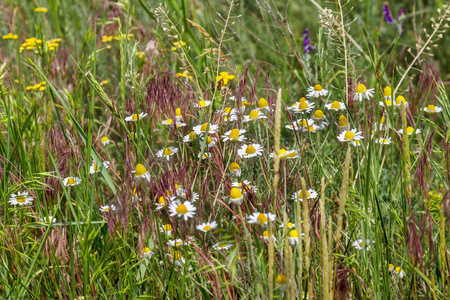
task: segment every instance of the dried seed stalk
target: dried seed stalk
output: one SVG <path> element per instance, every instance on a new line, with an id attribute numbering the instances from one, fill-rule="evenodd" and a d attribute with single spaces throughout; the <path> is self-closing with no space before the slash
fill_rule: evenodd
<path id="1" fill-rule="evenodd" d="M 309 204 L 307 199 L 307 195 L 306 191 L 307 191 L 305 179 L 303 178 L 302 177 L 301 181 L 303 201 L 302 200 L 303 210 L 303 224 L 305 233 L 304 237 L 305 247 L 305 261 L 306 277 L 308 280 L 308 292 L 310 292 L 312 288 L 312 282 L 309 278 L 310 260 L 311 249 L 310 230 L 309 206 Z"/>
<path id="2" fill-rule="evenodd" d="M 408 202 L 410 210 L 411 210 L 411 186 L 410 169 L 411 168 L 410 163 L 409 142 L 409 137 L 406 133 L 403 136 L 403 153 L 405 164 L 404 163 L 404 168 L 406 183 L 406 195 Z M 406 111 L 405 105 L 402 104 L 402 126 L 403 132 L 407 132 L 407 128 Z"/>
<path id="3" fill-rule="evenodd" d="M 323 280 L 323 299 L 326 300 L 331 299 L 329 296 L 329 273 L 328 248 L 325 228 L 326 226 L 325 202 L 325 181 L 323 176 L 321 182 L 321 195 L 319 204 L 321 217 L 320 224 L 320 228 L 321 250 L 322 272 Z"/>
<path id="4" fill-rule="evenodd" d="M 276 216 L 277 204 L 277 198 L 278 192 L 277 190 L 279 178 L 279 151 L 280 147 L 281 125 L 281 106 L 282 98 L 281 89 L 279 89 L 277 99 L 276 105 L 275 122 L 275 133 L 274 140 L 275 138 L 274 170 L 274 180 L 273 184 L 274 192 L 274 213 Z M 269 279 L 269 300 L 273 299 L 273 281 L 274 273 L 273 269 L 274 261 L 274 241 L 272 237 L 273 235 L 273 224 L 269 221 L 269 249 L 268 253 L 269 257 L 268 267 L 269 269 L 268 273 Z"/>

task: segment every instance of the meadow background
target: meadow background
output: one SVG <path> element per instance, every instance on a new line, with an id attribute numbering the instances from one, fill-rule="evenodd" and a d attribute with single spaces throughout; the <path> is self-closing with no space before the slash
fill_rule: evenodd
<path id="1" fill-rule="evenodd" d="M 0 3 L 0 181 L 0 299 L 449 299 L 450 278 L 448 226 L 450 219 L 450 105 L 448 96 L 450 78 L 449 1 L 389 1 L 249 0 L 245 1 L 171 0 L 76 1 L 72 0 L 25 1 L 5 0 Z M 238 129 L 237 141 L 230 141 L 231 129 Z"/>

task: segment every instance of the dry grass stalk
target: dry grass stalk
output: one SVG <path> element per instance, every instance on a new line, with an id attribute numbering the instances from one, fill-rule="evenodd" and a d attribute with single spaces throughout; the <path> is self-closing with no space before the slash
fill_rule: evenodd
<path id="1" fill-rule="evenodd" d="M 275 134 L 274 138 L 275 142 L 274 149 L 275 147 L 274 162 L 274 180 L 273 184 L 274 196 L 274 214 L 276 215 L 277 206 L 277 202 L 279 175 L 279 151 L 280 147 L 281 125 L 281 106 L 282 98 L 281 89 L 279 89 L 277 99 L 276 105 L 275 122 Z M 269 261 L 268 265 L 269 271 L 268 270 L 269 282 L 269 299 L 273 299 L 273 282 L 274 276 L 273 272 L 274 258 L 274 241 L 272 237 L 273 235 L 273 226 L 272 222 L 269 222 L 269 257 Z"/>
<path id="2" fill-rule="evenodd" d="M 301 294 L 302 290 L 302 285 L 303 265 L 303 251 L 302 230 L 302 221 L 301 212 L 300 201 L 296 201 L 296 226 L 298 233 L 299 241 L 297 245 L 298 249 L 299 267 L 299 272 L 298 276 L 300 291 Z"/>
<path id="3" fill-rule="evenodd" d="M 333 264 L 333 246 L 332 235 L 332 216 L 329 216 L 328 219 L 328 239 L 327 237 L 328 243 L 328 275 L 327 273 L 328 278 L 328 282 L 329 286 L 328 287 L 328 291 L 327 291 L 330 296 L 330 300 L 333 299 L 334 279 L 334 273 L 335 275 Z"/>
<path id="4" fill-rule="evenodd" d="M 306 190 L 307 191 L 305 179 L 303 178 L 302 177 L 301 181 L 303 201 L 302 200 L 303 210 L 303 223 L 305 235 L 304 234 L 305 250 L 305 261 L 306 277 L 308 280 L 308 292 L 312 292 L 312 282 L 309 278 L 310 260 L 311 249 L 310 230 L 309 206 Z"/>
<path id="5" fill-rule="evenodd" d="M 405 133 L 403 136 L 403 152 L 405 164 L 404 165 L 405 170 L 406 188 L 406 194 L 408 201 L 410 209 L 411 207 L 410 203 L 411 199 L 411 191 L 410 164 L 409 142 L 409 136 Z M 402 105 L 402 126 L 403 132 L 406 132 L 407 128 L 406 110 L 405 105 Z M 410 213 L 411 215 L 411 210 Z"/>
<path id="6" fill-rule="evenodd" d="M 198 24 L 187 18 L 186 20 L 193 26 L 199 30 L 200 32 L 206 39 L 210 41 L 216 45 L 218 45 L 218 44 L 209 34 L 203 27 Z"/>
<path id="7" fill-rule="evenodd" d="M 321 195 L 319 204 L 321 217 L 320 222 L 320 228 L 321 250 L 322 269 L 323 283 L 323 299 L 325 300 L 330 299 L 329 294 L 329 272 L 328 249 L 325 226 L 326 227 L 325 201 L 325 181 L 323 176 L 321 182 Z"/>

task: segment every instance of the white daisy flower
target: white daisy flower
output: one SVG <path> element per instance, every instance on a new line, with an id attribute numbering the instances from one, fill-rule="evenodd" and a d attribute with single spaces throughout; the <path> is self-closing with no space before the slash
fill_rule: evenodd
<path id="1" fill-rule="evenodd" d="M 361 146 L 361 142 L 359 140 L 357 141 L 354 140 L 350 142 L 352 145 L 352 146 L 359 147 Z"/>
<path id="2" fill-rule="evenodd" d="M 266 229 L 263 233 L 263 234 L 262 238 L 267 242 L 269 242 L 269 231 L 267 230 Z M 272 237 L 275 243 L 277 241 L 274 235 L 272 235 Z"/>
<path id="3" fill-rule="evenodd" d="M 181 252 L 176 250 L 172 252 L 174 253 L 172 254 L 167 254 L 167 255 L 174 263 L 182 268 L 184 267 L 185 261 L 184 257 L 183 257 Z"/>
<path id="4" fill-rule="evenodd" d="M 238 188 L 246 194 L 246 192 L 253 192 L 253 193 L 257 191 L 257 189 L 256 187 L 251 185 L 250 181 L 246 180 L 239 182 L 234 182 L 232 183 L 232 187 L 234 187 Z"/>
<path id="5" fill-rule="evenodd" d="M 390 87 L 388 86 L 386 86 L 383 92 L 384 98 L 386 100 L 392 100 L 392 91 Z"/>
<path id="6" fill-rule="evenodd" d="M 183 217 L 186 222 L 189 218 L 193 218 L 197 209 L 196 207 L 192 205 L 190 201 L 184 201 L 184 203 L 182 203 L 178 200 L 172 202 L 169 206 L 169 210 L 170 214 L 171 217 L 175 216 L 179 217 Z"/>
<path id="7" fill-rule="evenodd" d="M 156 204 L 157 207 L 156 210 L 166 209 L 165 208 L 169 207 L 169 202 L 174 201 L 175 199 L 175 197 L 169 196 L 169 198 L 168 198 L 164 196 L 160 196 L 158 199 L 158 202 Z"/>
<path id="8" fill-rule="evenodd" d="M 142 257 L 148 257 L 154 254 L 153 253 L 150 249 L 151 248 L 145 247 L 142 250 Z"/>
<path id="9" fill-rule="evenodd" d="M 216 137 L 211 138 L 208 134 L 207 139 L 206 147 L 207 146 L 209 148 L 213 147 L 216 143 Z M 203 143 L 204 139 L 203 139 L 199 141 L 200 147 Z"/>
<path id="10" fill-rule="evenodd" d="M 249 223 L 251 224 L 255 224 L 259 225 L 264 226 L 268 224 L 268 222 L 274 221 L 276 218 L 276 216 L 274 214 L 270 213 L 264 213 L 254 212 L 253 214 L 248 217 Z"/>
<path id="11" fill-rule="evenodd" d="M 235 162 L 231 163 L 229 170 L 230 168 L 230 173 L 233 177 L 234 176 L 240 177 L 241 175 L 241 169 L 239 165 Z"/>
<path id="12" fill-rule="evenodd" d="M 396 267 L 393 272 L 395 272 L 393 273 L 401 278 L 402 278 L 407 274 L 400 268 L 402 267 Z"/>
<path id="13" fill-rule="evenodd" d="M 288 238 L 290 245 L 294 245 L 299 243 L 299 234 L 297 230 L 296 229 L 292 229 L 289 233 L 289 234 Z M 306 234 L 302 233 L 301 236 L 303 236 Z"/>
<path id="14" fill-rule="evenodd" d="M 116 210 L 116 209 L 115 205 L 110 205 L 112 206 L 106 205 L 105 206 L 101 206 L 100 209 L 101 212 L 107 212 Z"/>
<path id="15" fill-rule="evenodd" d="M 243 201 L 244 196 L 242 192 L 239 188 L 235 187 L 234 187 L 230 190 L 229 203 L 233 203 L 237 205 L 241 205 Z"/>
<path id="16" fill-rule="evenodd" d="M 292 229 L 295 228 L 295 224 L 294 224 L 290 222 L 289 221 L 286 225 L 288 229 Z M 284 223 L 283 223 L 278 227 L 283 228 L 284 228 Z"/>
<path id="17" fill-rule="evenodd" d="M 299 190 L 292 195 L 292 199 L 296 201 L 295 202 L 299 201 L 303 201 L 303 190 Z M 311 189 L 310 189 L 306 191 L 306 198 L 309 199 L 313 199 L 317 198 L 318 194 L 315 190 Z"/>
<path id="18" fill-rule="evenodd" d="M 103 146 L 105 146 L 109 144 L 110 142 L 109 138 L 105 136 L 101 138 L 101 142 Z"/>
<path id="19" fill-rule="evenodd" d="M 244 115 L 244 120 L 245 124 L 247 122 L 254 121 L 267 118 L 262 111 L 258 109 L 259 110 L 252 110 L 249 115 Z"/>
<path id="20" fill-rule="evenodd" d="M 414 128 L 409 126 L 407 128 L 407 135 L 412 135 L 414 132 Z M 417 128 L 415 132 L 415 134 L 419 134 L 421 133 L 421 129 L 419 128 Z M 399 133 L 402 134 L 403 134 L 403 129 L 398 130 Z"/>
<path id="21" fill-rule="evenodd" d="M 170 146 L 171 147 L 166 147 L 160 150 L 156 153 L 157 157 L 164 158 L 168 159 L 166 160 L 168 161 L 170 160 L 170 156 L 171 156 L 177 153 L 178 152 L 178 148 Z"/>
<path id="22" fill-rule="evenodd" d="M 202 156 L 200 152 L 198 155 L 198 158 L 202 157 L 202 160 L 209 158 L 213 157 L 212 156 L 211 153 L 207 152 L 204 152 Z"/>
<path id="23" fill-rule="evenodd" d="M 125 121 L 131 122 L 135 122 L 146 117 L 149 114 L 145 113 L 142 113 L 144 114 L 134 114 L 125 118 Z"/>
<path id="24" fill-rule="evenodd" d="M 409 107 L 408 106 L 408 104 L 406 100 L 403 96 L 402 97 L 401 95 L 397 97 L 394 104 L 397 108 L 401 108 L 402 104 L 405 105 L 405 108 Z"/>
<path id="25" fill-rule="evenodd" d="M 337 138 L 340 142 L 344 142 L 361 141 L 359 140 L 363 139 L 362 132 L 358 132 L 357 129 L 353 129 L 349 131 L 348 130 L 341 132 L 337 137 Z"/>
<path id="26" fill-rule="evenodd" d="M 226 115 L 230 115 L 235 114 L 237 113 L 237 109 L 236 108 L 226 107 L 224 109 L 216 111 L 218 113 L 220 113 Z"/>
<path id="27" fill-rule="evenodd" d="M 194 107 L 199 108 L 203 108 L 207 107 L 211 105 L 212 101 L 206 100 L 201 100 L 197 103 L 194 103 Z"/>
<path id="28" fill-rule="evenodd" d="M 57 221 L 56 218 L 52 217 L 54 216 L 48 215 L 50 216 L 42 218 L 41 217 L 40 222 L 45 223 L 55 223 Z"/>
<path id="29" fill-rule="evenodd" d="M 150 178 L 151 178 L 150 174 L 142 164 L 138 163 L 136 166 L 134 171 L 132 171 L 130 172 L 135 174 L 135 178 L 143 178 L 150 182 Z"/>
<path id="30" fill-rule="evenodd" d="M 344 102 L 334 101 L 334 102 L 327 104 L 325 104 L 325 107 L 329 110 L 338 111 L 343 110 L 345 109 L 345 105 Z"/>
<path id="31" fill-rule="evenodd" d="M 321 85 L 318 84 L 313 87 L 314 86 L 310 86 L 307 91 L 309 92 L 307 95 L 308 98 L 316 98 L 323 97 L 327 96 L 328 92 L 327 90 L 323 89 Z"/>
<path id="32" fill-rule="evenodd" d="M 266 99 L 262 98 L 261 97 L 258 101 L 257 105 L 258 109 L 269 111 L 271 111 L 272 110 L 269 105 Z"/>
<path id="33" fill-rule="evenodd" d="M 234 244 L 230 244 L 225 242 L 219 242 L 212 246 L 216 250 L 226 250 L 232 247 L 233 245 Z"/>
<path id="34" fill-rule="evenodd" d="M 183 116 L 182 115 L 181 110 L 180 108 L 176 108 L 175 113 L 176 121 L 179 122 L 183 120 Z"/>
<path id="35" fill-rule="evenodd" d="M 183 199 L 187 200 L 193 203 L 197 201 L 199 198 L 199 194 L 195 192 L 191 192 L 189 198 L 187 193 L 184 189 L 183 191 L 177 192 L 177 195 Z"/>
<path id="36" fill-rule="evenodd" d="M 439 106 L 432 105 L 428 105 L 427 107 L 422 108 L 423 111 L 431 114 L 436 113 L 442 112 L 443 109 Z"/>
<path id="37" fill-rule="evenodd" d="M 381 137 L 375 140 L 375 142 L 379 144 L 382 144 L 387 145 L 391 144 L 391 137 L 388 137 L 386 138 Z"/>
<path id="38" fill-rule="evenodd" d="M 92 163 L 92 165 L 90 167 L 89 174 L 97 173 L 101 171 L 99 167 L 94 163 Z M 110 166 L 110 162 L 108 161 L 104 161 L 103 164 L 103 168 L 108 169 Z"/>
<path id="39" fill-rule="evenodd" d="M 180 239 L 176 239 L 174 240 L 169 240 L 167 243 L 167 245 L 174 247 L 180 247 L 185 245 L 185 243 Z"/>
<path id="40" fill-rule="evenodd" d="M 218 125 L 213 124 L 203 123 L 202 125 L 198 125 L 194 127 L 193 126 L 193 130 L 196 135 L 203 136 L 209 128 L 208 134 L 212 134 L 216 133 L 218 129 Z"/>
<path id="41" fill-rule="evenodd" d="M 191 131 L 189 134 L 183 137 L 183 143 L 188 143 L 192 141 L 196 138 L 196 135 L 194 131 Z"/>
<path id="42" fill-rule="evenodd" d="M 389 99 L 385 99 L 384 101 L 380 101 L 379 104 L 381 106 L 385 107 L 385 108 L 393 106 L 392 105 L 392 101 Z"/>
<path id="43" fill-rule="evenodd" d="M 257 156 L 261 156 L 263 152 L 263 148 L 261 145 L 257 144 L 253 143 L 255 144 L 246 145 L 242 145 L 240 149 L 238 149 L 238 155 L 242 158 L 249 158 Z"/>
<path id="44" fill-rule="evenodd" d="M 81 183 L 81 179 L 77 177 L 68 177 L 63 180 L 64 187 L 65 186 L 73 186 L 77 185 Z"/>
<path id="45" fill-rule="evenodd" d="M 172 232 L 173 228 L 171 224 L 166 224 L 160 227 L 160 232 L 162 232 L 166 234 L 167 236 L 171 236 L 172 234 Z"/>
<path id="46" fill-rule="evenodd" d="M 298 113 L 302 114 L 311 112 L 312 110 L 315 106 L 315 104 L 306 100 L 307 99 L 303 98 L 298 102 L 294 103 L 291 107 L 291 109 L 294 113 Z M 302 100 L 303 99 L 305 100 Z"/>
<path id="47" fill-rule="evenodd" d="M 297 152 L 294 150 L 287 150 L 283 148 L 279 150 L 279 159 L 281 160 L 297 158 Z M 274 157 L 274 153 L 271 153 L 270 156 L 272 158 Z"/>
<path id="48" fill-rule="evenodd" d="M 294 123 L 295 130 L 300 130 L 304 131 L 306 129 L 310 130 L 308 129 L 312 126 L 314 126 L 314 120 L 312 119 L 301 119 Z"/>
<path id="49" fill-rule="evenodd" d="M 164 120 L 163 119 L 162 124 L 165 125 L 170 126 L 174 123 L 173 119 L 169 118 L 170 119 Z"/>
<path id="50" fill-rule="evenodd" d="M 214 222 L 206 222 L 196 226 L 196 229 L 206 233 L 212 230 L 217 228 L 218 227 L 218 223 L 217 225 L 216 221 L 212 221 Z"/>
<path id="51" fill-rule="evenodd" d="M 357 100 L 361 102 L 363 99 L 370 100 L 373 96 L 375 89 L 366 89 L 366 88 L 362 83 L 358 84 L 356 92 L 354 95 L 354 96 L 353 100 Z"/>
<path id="52" fill-rule="evenodd" d="M 352 245 L 358 250 L 363 250 L 365 245 L 366 246 L 366 250 L 369 250 L 370 248 L 370 244 L 373 243 L 370 239 L 367 239 L 364 246 L 364 242 L 362 239 L 359 239 L 352 243 Z"/>
<path id="53" fill-rule="evenodd" d="M 26 191 L 22 192 L 18 192 L 17 194 L 11 194 L 11 196 L 9 200 L 9 203 L 12 205 L 31 205 L 33 200 L 34 199 L 30 196 L 28 196 L 28 192 Z"/>
<path id="54" fill-rule="evenodd" d="M 224 142 L 228 141 L 237 142 L 237 141 L 242 142 L 246 139 L 243 135 L 246 131 L 245 129 L 241 129 L 235 128 L 231 130 L 226 132 L 222 137 Z"/>

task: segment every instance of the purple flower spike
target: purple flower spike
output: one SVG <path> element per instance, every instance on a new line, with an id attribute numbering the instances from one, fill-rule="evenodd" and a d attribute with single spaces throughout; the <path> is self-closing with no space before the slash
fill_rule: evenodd
<path id="1" fill-rule="evenodd" d="M 405 15 L 404 9 L 402 8 L 400 8 L 398 14 L 397 18 L 398 24 L 398 28 L 399 34 L 400 36 L 403 32 L 403 28 L 402 24 L 406 16 Z"/>
<path id="2" fill-rule="evenodd" d="M 385 19 L 388 24 L 392 24 L 393 22 L 393 20 L 389 10 L 389 5 L 383 5 L 383 10 L 385 17 Z"/>
<path id="3" fill-rule="evenodd" d="M 304 37 L 303 45 L 304 49 L 304 53 L 307 54 L 312 50 L 315 50 L 315 47 L 312 46 L 311 43 L 309 35 L 309 30 L 307 29 L 306 28 L 303 32 L 302 36 Z"/>

